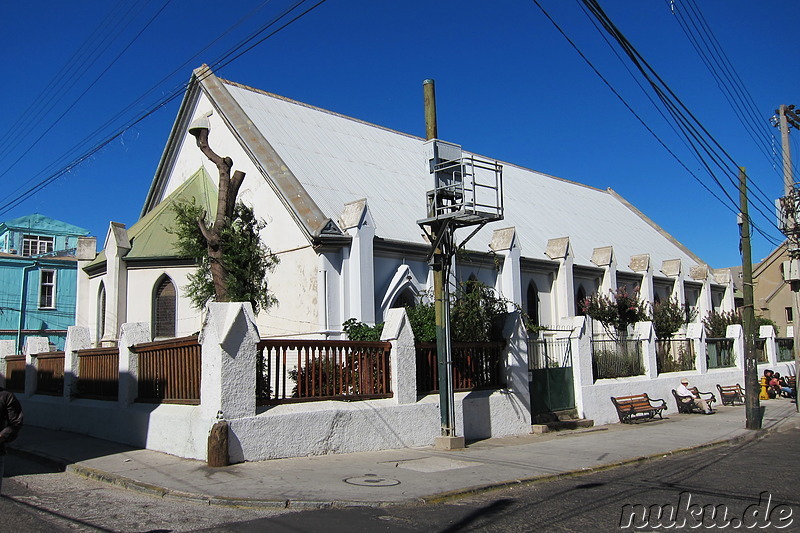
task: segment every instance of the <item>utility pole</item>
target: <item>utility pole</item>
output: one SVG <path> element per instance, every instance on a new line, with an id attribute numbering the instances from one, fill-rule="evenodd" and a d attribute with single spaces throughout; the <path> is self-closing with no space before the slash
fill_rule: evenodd
<path id="1" fill-rule="evenodd" d="M 426 193 L 427 218 L 417 221 L 431 243 L 428 261 L 433 271 L 437 349 L 437 361 L 441 425 L 441 435 L 435 439 L 435 448 L 445 450 L 465 448 L 464 436 L 456 436 L 453 371 L 450 329 L 450 273 L 458 247 L 455 240 L 455 229 L 474 227 L 472 233 L 461 242 L 461 247 L 487 223 L 503 219 L 502 184 L 502 166 L 496 161 L 489 161 L 462 152 L 461 145 L 445 142 L 437 138 L 437 127 L 434 80 L 428 79 L 423 82 L 426 128 L 426 141 L 422 149 L 435 187 Z"/>
<path id="2" fill-rule="evenodd" d="M 789 261 L 784 264 L 784 281 L 790 283 L 792 292 L 793 351 L 795 358 L 795 377 L 800 373 L 800 224 L 798 224 L 798 207 L 800 207 L 800 188 L 793 178 L 789 138 L 789 126 L 800 129 L 800 118 L 796 112 L 794 105 L 780 105 L 776 112 L 778 116 L 777 125 L 781 130 L 784 191 L 785 195 L 780 201 L 781 220 L 780 221 L 781 229 L 787 238 Z M 798 411 L 800 411 L 800 403 L 796 403 Z"/>
<path id="3" fill-rule="evenodd" d="M 456 437 L 455 426 L 454 397 L 449 313 L 450 307 L 449 275 L 451 254 L 450 250 L 453 240 L 453 228 L 445 221 L 441 223 L 432 223 L 430 227 L 434 245 L 431 265 L 433 270 L 435 323 L 436 332 L 438 377 L 441 427 L 441 436 L 436 441 L 438 448 L 449 449 L 457 449 L 464 448 L 464 437 Z M 434 80 L 426 79 L 423 83 L 424 108 L 426 127 L 426 140 L 438 139 L 438 131 Z M 433 213 L 428 212 L 428 216 L 432 217 Z"/>
<path id="4" fill-rule="evenodd" d="M 762 429 L 762 415 L 759 400 L 759 390 L 757 362 L 753 348 L 755 317 L 753 291 L 749 212 L 748 207 L 746 176 L 745 167 L 739 168 L 740 216 L 740 237 L 742 260 L 744 308 L 743 309 L 743 321 L 745 345 L 745 394 L 746 416 L 746 428 L 754 430 Z"/>

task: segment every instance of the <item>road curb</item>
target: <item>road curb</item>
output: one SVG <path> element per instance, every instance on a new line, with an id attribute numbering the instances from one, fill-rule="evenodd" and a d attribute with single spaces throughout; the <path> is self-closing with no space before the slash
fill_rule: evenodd
<path id="1" fill-rule="evenodd" d="M 782 420 L 766 428 L 747 432 L 733 437 L 669 451 L 634 457 L 610 463 L 568 471 L 475 486 L 397 501 L 311 500 L 231 498 L 171 489 L 136 480 L 125 476 L 86 466 L 76 463 L 70 464 L 44 453 L 8 447 L 11 453 L 37 461 L 43 462 L 59 470 L 69 472 L 85 478 L 107 483 L 122 488 L 160 498 L 227 507 L 286 510 L 291 509 L 320 509 L 354 507 L 382 508 L 398 505 L 443 503 L 468 496 L 486 493 L 507 488 L 548 482 L 591 474 L 629 465 L 657 460 L 677 455 L 696 452 L 727 445 L 735 445 L 759 439 L 771 432 L 780 428 L 786 420 Z"/>

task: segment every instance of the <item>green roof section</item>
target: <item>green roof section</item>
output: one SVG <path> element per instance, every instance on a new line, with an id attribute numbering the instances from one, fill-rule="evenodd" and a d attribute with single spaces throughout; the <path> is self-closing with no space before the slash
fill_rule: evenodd
<path id="1" fill-rule="evenodd" d="M 175 248 L 176 236 L 168 232 L 175 224 L 175 214 L 171 207 L 174 203 L 194 201 L 205 209 L 211 219 L 215 218 L 217 205 L 217 189 L 203 167 L 201 168 L 137 222 L 127 230 L 128 237 L 131 243 L 131 250 L 126 254 L 125 259 L 130 260 L 154 258 L 179 258 Z M 105 252 L 101 251 L 94 260 L 85 267 L 89 269 L 106 261 Z"/>

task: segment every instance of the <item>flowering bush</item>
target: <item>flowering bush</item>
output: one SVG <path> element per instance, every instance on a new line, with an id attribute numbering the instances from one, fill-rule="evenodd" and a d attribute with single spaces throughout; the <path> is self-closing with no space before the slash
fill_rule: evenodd
<path id="1" fill-rule="evenodd" d="M 626 335 L 628 326 L 637 322 L 649 320 L 646 304 L 638 299 L 639 294 L 638 287 L 630 296 L 625 287 L 619 287 L 616 292 L 609 291 L 610 295 L 603 295 L 596 293 L 582 300 L 579 304 L 583 312 L 588 316 L 601 323 L 608 334 L 615 339 Z"/>

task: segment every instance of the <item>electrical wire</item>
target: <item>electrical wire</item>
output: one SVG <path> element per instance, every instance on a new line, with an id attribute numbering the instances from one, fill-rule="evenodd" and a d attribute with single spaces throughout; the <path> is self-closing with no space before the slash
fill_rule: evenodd
<path id="1" fill-rule="evenodd" d="M 734 207 L 737 203 L 724 187 L 712 169 L 712 165 L 717 167 L 734 187 L 739 187 L 732 177 L 738 173 L 738 166 L 735 161 L 715 139 L 647 61 L 633 46 L 605 13 L 596 0 L 581 0 L 589 11 L 620 46 L 639 71 L 643 75 L 676 123 L 695 154 L 711 178 Z M 776 224 L 764 212 L 758 205 L 754 205 L 755 209 L 769 222 L 777 228 Z M 768 240 L 773 241 L 757 224 L 753 223 L 754 228 Z M 735 172 L 731 169 L 730 164 L 735 168 Z M 773 206 L 767 206 L 770 211 Z M 536 1 L 541 10 L 541 5 Z"/>
<path id="2" fill-rule="evenodd" d="M 77 167 L 119 137 L 124 133 L 183 94 L 188 86 L 188 82 L 184 82 L 172 90 L 147 111 L 131 119 L 79 156 L 64 164 L 70 154 L 76 151 L 100 130 L 95 131 L 59 158 L 59 165 L 64 165 L 42 179 L 31 187 L 12 198 L 6 195 L 7 202 L 0 204 L 0 215 L 4 214 Z M 217 65 L 218 70 L 226 66 L 293 23 L 323 4 L 327 0 L 321 0 L 309 7 L 254 43 L 250 44 L 256 37 L 280 21 L 307 0 L 299 0 L 279 16 L 263 26 L 259 30 L 227 52 L 219 59 L 212 64 Z M 49 165 L 47 170 L 35 175 L 40 177 L 56 165 Z M 30 183 L 34 178 L 25 183 Z"/>

